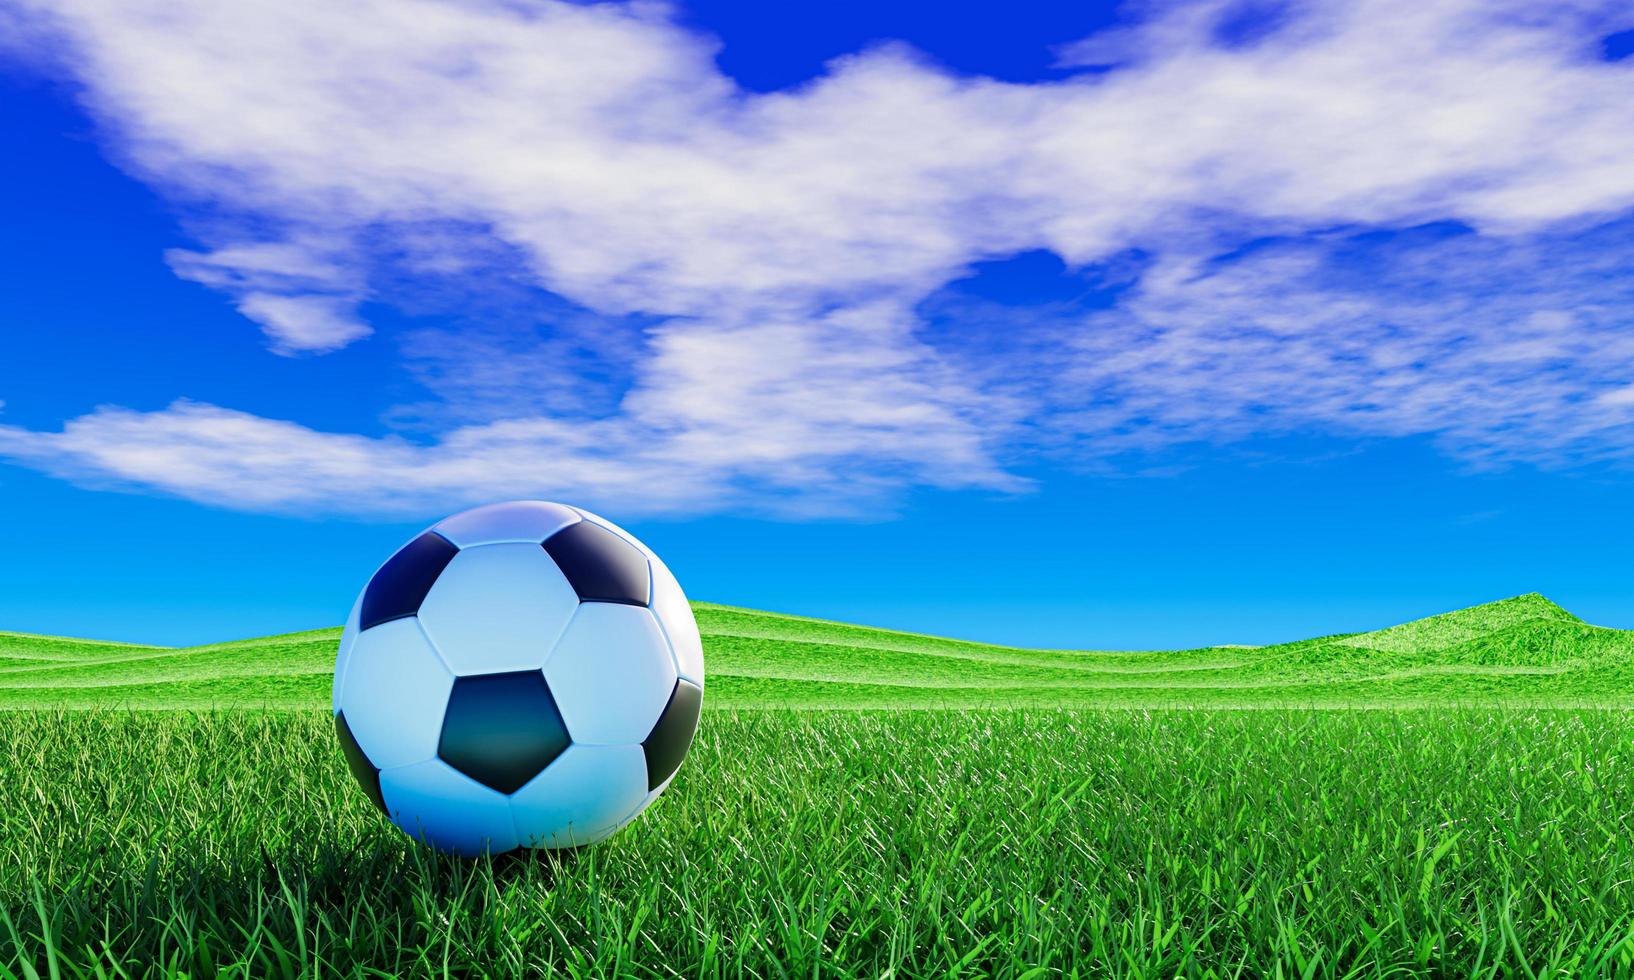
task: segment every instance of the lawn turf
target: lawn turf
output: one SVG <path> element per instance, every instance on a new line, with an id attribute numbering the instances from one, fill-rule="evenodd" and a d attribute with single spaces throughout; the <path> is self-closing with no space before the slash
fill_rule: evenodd
<path id="1" fill-rule="evenodd" d="M 0 731 L 0 977 L 73 976 L 1084 977 L 1634 976 L 1634 716 L 1626 712 L 1634 634 L 1590 626 L 1535 595 L 1383 630 L 1262 647 L 1160 652 L 1035 651 L 957 641 L 700 604 L 708 661 L 708 696 L 697 743 L 671 790 L 641 819 L 606 843 L 572 854 L 527 853 L 467 863 L 416 847 L 370 807 L 342 764 L 326 709 L 335 629 L 177 650 L 0 633 L 0 703 L 13 708 Z"/>
<path id="2" fill-rule="evenodd" d="M 435 856 L 384 823 L 350 780 L 323 712 L 22 712 L 11 715 L 0 742 L 0 973 L 76 976 L 430 976 L 727 977 L 1136 976 L 1615 976 L 1634 969 L 1634 719 L 1624 712 L 1421 709 L 1405 711 L 717 711 L 708 715 L 680 778 L 648 814 L 610 841 L 574 854 L 529 853 L 473 862 Z"/>

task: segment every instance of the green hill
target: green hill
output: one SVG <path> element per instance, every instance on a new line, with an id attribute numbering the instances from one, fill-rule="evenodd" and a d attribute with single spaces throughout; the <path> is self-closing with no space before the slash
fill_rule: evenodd
<path id="1" fill-rule="evenodd" d="M 694 605 L 705 639 L 710 707 L 1221 706 L 1375 706 L 1442 704 L 1625 705 L 1634 691 L 1634 632 L 1591 626 L 1535 593 L 1367 633 L 1333 636 L 1263 647 L 1223 646 L 1181 651 L 1096 651 L 1036 650 L 982 644 L 709 604 Z M 119 706 L 142 707 L 314 707 L 326 704 L 338 628 L 177 649 L 0 632 L 0 708 Z"/>

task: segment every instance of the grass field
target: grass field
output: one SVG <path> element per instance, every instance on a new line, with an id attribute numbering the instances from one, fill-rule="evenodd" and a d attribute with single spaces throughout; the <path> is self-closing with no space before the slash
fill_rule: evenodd
<path id="1" fill-rule="evenodd" d="M 709 708 L 1182 707 L 1525 705 L 1622 707 L 1634 683 L 1634 633 L 1588 625 L 1539 595 L 1527 595 L 1370 633 L 1332 636 L 1256 648 L 1230 646 L 1179 651 L 1040 651 L 951 640 L 707 604 L 695 606 L 707 647 Z M 181 649 L 156 648 L 0 632 L 0 707 L 300 708 L 327 705 L 338 628 Z"/>
<path id="2" fill-rule="evenodd" d="M 1040 652 L 971 644 L 711 606 L 700 607 L 710 668 L 706 716 L 691 756 L 666 797 L 624 833 L 584 852 L 464 862 L 427 853 L 380 819 L 345 772 L 324 708 L 334 631 L 176 651 L 12 635 L 0 639 L 0 697 L 12 708 L 0 733 L 0 976 L 115 976 L 1046 977 L 1634 976 L 1634 717 L 1625 711 L 1634 635 L 1588 626 L 1539 597 L 1529 596 L 1372 633 L 1267 647 L 1156 653 Z"/>

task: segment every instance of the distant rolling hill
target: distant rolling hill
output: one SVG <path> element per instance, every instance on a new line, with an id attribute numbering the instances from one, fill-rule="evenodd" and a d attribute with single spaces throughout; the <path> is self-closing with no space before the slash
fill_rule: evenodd
<path id="1" fill-rule="evenodd" d="M 1262 647 L 1223 646 L 1179 651 L 1048 651 L 988 645 L 710 604 L 694 605 L 704 636 L 708 673 L 706 704 L 710 707 L 746 708 L 1055 706 L 1160 707 L 1380 706 L 1521 704 L 1622 707 L 1634 701 L 1634 632 L 1591 626 L 1534 593 L 1368 633 L 1332 636 Z M 137 708 L 316 708 L 327 704 L 338 628 L 186 648 L 166 648 L 0 632 L 0 708 L 123 706 Z"/>

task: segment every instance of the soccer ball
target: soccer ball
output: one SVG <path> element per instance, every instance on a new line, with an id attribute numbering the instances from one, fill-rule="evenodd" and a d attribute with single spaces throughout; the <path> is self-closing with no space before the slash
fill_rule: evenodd
<path id="1" fill-rule="evenodd" d="M 352 609 L 338 648 L 332 709 L 340 742 L 350 769 L 374 804 L 405 832 L 440 849 L 464 855 L 505 852 L 518 847 L 567 848 L 601 841 L 645 810 L 668 786 L 692 742 L 702 703 L 704 667 L 699 633 L 685 595 L 661 560 L 631 535 L 596 515 L 553 502 L 519 501 L 470 509 L 438 523 L 402 547 L 375 572 Z"/>

